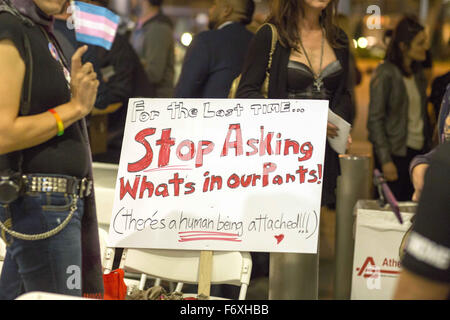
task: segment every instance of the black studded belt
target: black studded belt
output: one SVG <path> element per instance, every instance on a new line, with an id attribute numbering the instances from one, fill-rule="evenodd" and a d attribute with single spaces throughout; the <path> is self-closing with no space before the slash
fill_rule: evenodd
<path id="1" fill-rule="evenodd" d="M 81 198 L 88 197 L 92 193 L 93 183 L 92 181 L 86 178 L 80 179 L 75 177 L 63 176 L 46 176 L 34 174 L 29 175 L 23 175 L 22 177 L 24 181 L 25 191 L 30 192 L 52 192 L 59 193 L 76 194 Z"/>

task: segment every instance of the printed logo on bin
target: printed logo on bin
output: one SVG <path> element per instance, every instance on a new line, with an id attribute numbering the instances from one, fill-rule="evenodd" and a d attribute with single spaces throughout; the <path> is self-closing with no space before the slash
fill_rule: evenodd
<path id="1" fill-rule="evenodd" d="M 356 268 L 357 276 L 362 276 L 365 278 L 369 278 L 374 276 L 374 271 L 377 270 L 382 277 L 397 277 L 400 273 L 400 261 L 390 258 L 385 257 L 381 266 L 382 267 L 389 267 L 397 269 L 393 270 L 382 269 L 378 266 L 377 266 L 373 257 L 368 256 L 362 266 Z"/>

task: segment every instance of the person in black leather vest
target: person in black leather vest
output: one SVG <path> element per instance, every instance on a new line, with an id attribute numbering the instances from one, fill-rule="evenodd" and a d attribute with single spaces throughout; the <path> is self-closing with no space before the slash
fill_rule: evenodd
<path id="1" fill-rule="evenodd" d="M 91 158 L 84 118 L 93 108 L 99 83 L 90 63 L 82 64 L 81 60 L 88 46 L 79 48 L 72 58 L 71 71 L 52 32 L 52 15 L 60 12 L 66 0 L 12 0 L 1 2 L 12 9 L 0 13 L 0 95 L 1 99 L 0 138 L 1 172 L 18 172 L 21 188 L 17 198 L 5 199 L 0 205 L 0 218 L 3 238 L 8 246 L 0 281 L 0 299 L 14 299 L 23 292 L 42 291 L 78 296 L 103 297 L 103 287 L 97 223 L 92 192 L 92 175 Z M 29 110 L 23 108 L 23 92 L 30 92 L 27 99 Z"/>

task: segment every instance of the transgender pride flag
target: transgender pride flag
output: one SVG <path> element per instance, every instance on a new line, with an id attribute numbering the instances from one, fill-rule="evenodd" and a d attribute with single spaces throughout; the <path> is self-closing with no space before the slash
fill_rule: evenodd
<path id="1" fill-rule="evenodd" d="M 76 1 L 71 4 L 76 7 L 72 8 L 73 16 L 73 21 L 75 24 L 76 37 L 77 41 L 89 44 L 103 47 L 107 50 L 110 50 L 115 38 L 118 26 L 120 21 L 120 17 L 109 10 L 105 8 L 78 1 Z"/>

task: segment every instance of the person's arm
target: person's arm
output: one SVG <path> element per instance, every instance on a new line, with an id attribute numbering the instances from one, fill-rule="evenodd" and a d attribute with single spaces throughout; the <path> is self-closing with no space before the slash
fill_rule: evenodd
<path id="1" fill-rule="evenodd" d="M 382 166 L 382 170 L 385 177 L 388 181 L 392 181 L 397 180 L 397 171 L 390 154 L 389 145 L 384 126 L 387 115 L 387 105 L 390 93 L 391 87 L 390 75 L 388 74 L 388 70 L 384 70 L 384 66 L 379 66 L 376 70 L 370 84 L 370 100 L 367 126 L 369 133 L 369 139 L 374 146 L 375 154 Z"/>
<path id="2" fill-rule="evenodd" d="M 354 115 L 355 114 L 353 101 L 349 86 L 349 79 L 351 76 L 350 71 L 355 68 L 355 62 L 351 63 L 349 44 L 348 38 L 345 32 L 341 29 L 339 29 L 338 36 L 338 41 L 344 48 L 339 49 L 341 53 L 340 58 L 342 66 L 345 71 L 339 88 L 340 96 L 339 100 L 336 105 L 333 111 L 344 119 L 351 124 L 353 123 Z"/>
<path id="3" fill-rule="evenodd" d="M 271 27 L 267 26 L 263 26 L 256 34 L 253 38 L 249 46 L 244 64 L 240 82 L 236 94 L 236 98 L 240 98 L 261 99 L 265 98 L 261 93 L 261 87 L 265 79 L 268 60 L 270 53 L 272 37 Z"/>
<path id="4" fill-rule="evenodd" d="M 348 79 L 350 76 L 349 72 L 345 72 L 342 80 L 340 97 L 338 102 L 334 110 L 334 112 L 340 116 L 349 123 L 353 124 L 354 117 L 355 115 L 354 104 L 349 88 L 349 83 Z M 342 39 L 343 45 L 345 45 L 345 53 L 343 59 L 343 65 L 346 70 L 349 70 L 350 60 L 350 54 L 347 35 L 341 30 L 340 38 Z M 337 127 L 328 121 L 327 128 L 327 137 L 332 138 L 336 137 L 338 134 Z M 350 134 L 347 138 L 347 149 L 349 149 L 352 142 L 352 138 Z"/>
<path id="5" fill-rule="evenodd" d="M 432 157 L 436 150 L 435 148 L 428 153 L 423 155 L 416 156 L 411 162 L 409 168 L 410 172 L 410 176 L 414 186 L 415 190 L 412 201 L 419 201 L 424 182 L 425 173 L 428 168 L 431 161 Z M 450 115 L 450 84 L 447 88 L 445 95 L 442 101 L 442 105 L 440 111 L 438 125 L 439 131 L 438 129 L 439 139 L 442 143 L 442 137 L 444 133 L 444 127 L 445 121 Z"/>
<path id="6" fill-rule="evenodd" d="M 185 56 L 180 76 L 175 91 L 175 98 L 197 98 L 201 97 L 201 91 L 208 77 L 209 65 L 209 55 L 208 48 L 201 34 L 196 37 L 188 48 Z"/>
<path id="7" fill-rule="evenodd" d="M 410 176 L 415 190 L 412 199 L 412 201 L 418 202 L 423 188 L 425 174 L 429 166 L 430 161 L 432 156 L 435 151 L 435 148 L 428 153 L 423 155 L 416 156 L 411 162 L 410 165 Z"/>
<path id="8" fill-rule="evenodd" d="M 446 143 L 436 149 L 426 174 L 423 191 L 418 205 L 413 227 L 405 246 L 405 253 L 402 259 L 402 270 L 394 298 L 399 299 L 448 299 L 450 292 L 450 196 L 450 190 L 447 186 L 450 179 L 450 143 Z"/>
<path id="9" fill-rule="evenodd" d="M 7 39 L 0 40 L 0 95 L 2 99 L 0 103 L 2 114 L 0 118 L 0 154 L 6 154 L 11 152 L 28 148 L 38 145 L 54 137 L 58 132 L 55 118 L 50 112 L 46 112 L 30 116 L 19 116 L 20 101 L 25 72 L 25 64 L 13 42 Z M 87 45 L 77 50 L 72 59 L 72 101 L 54 108 L 66 128 L 89 113 L 93 107 L 97 91 L 98 82 L 90 64 L 82 65 L 81 60 L 82 56 L 86 50 Z"/>
<path id="10" fill-rule="evenodd" d="M 450 284 L 432 281 L 424 277 L 418 275 L 407 270 L 403 270 L 401 273 L 397 283 L 397 287 L 393 299 L 396 300 L 444 300 L 448 298 L 450 294 Z"/>
<path id="11" fill-rule="evenodd" d="M 145 36 L 144 43 L 144 58 L 145 63 L 144 67 L 150 82 L 155 84 L 161 82 L 163 78 L 167 63 L 169 49 L 172 47 L 171 44 L 173 40 L 172 29 L 168 24 L 158 23 L 149 28 Z"/>

